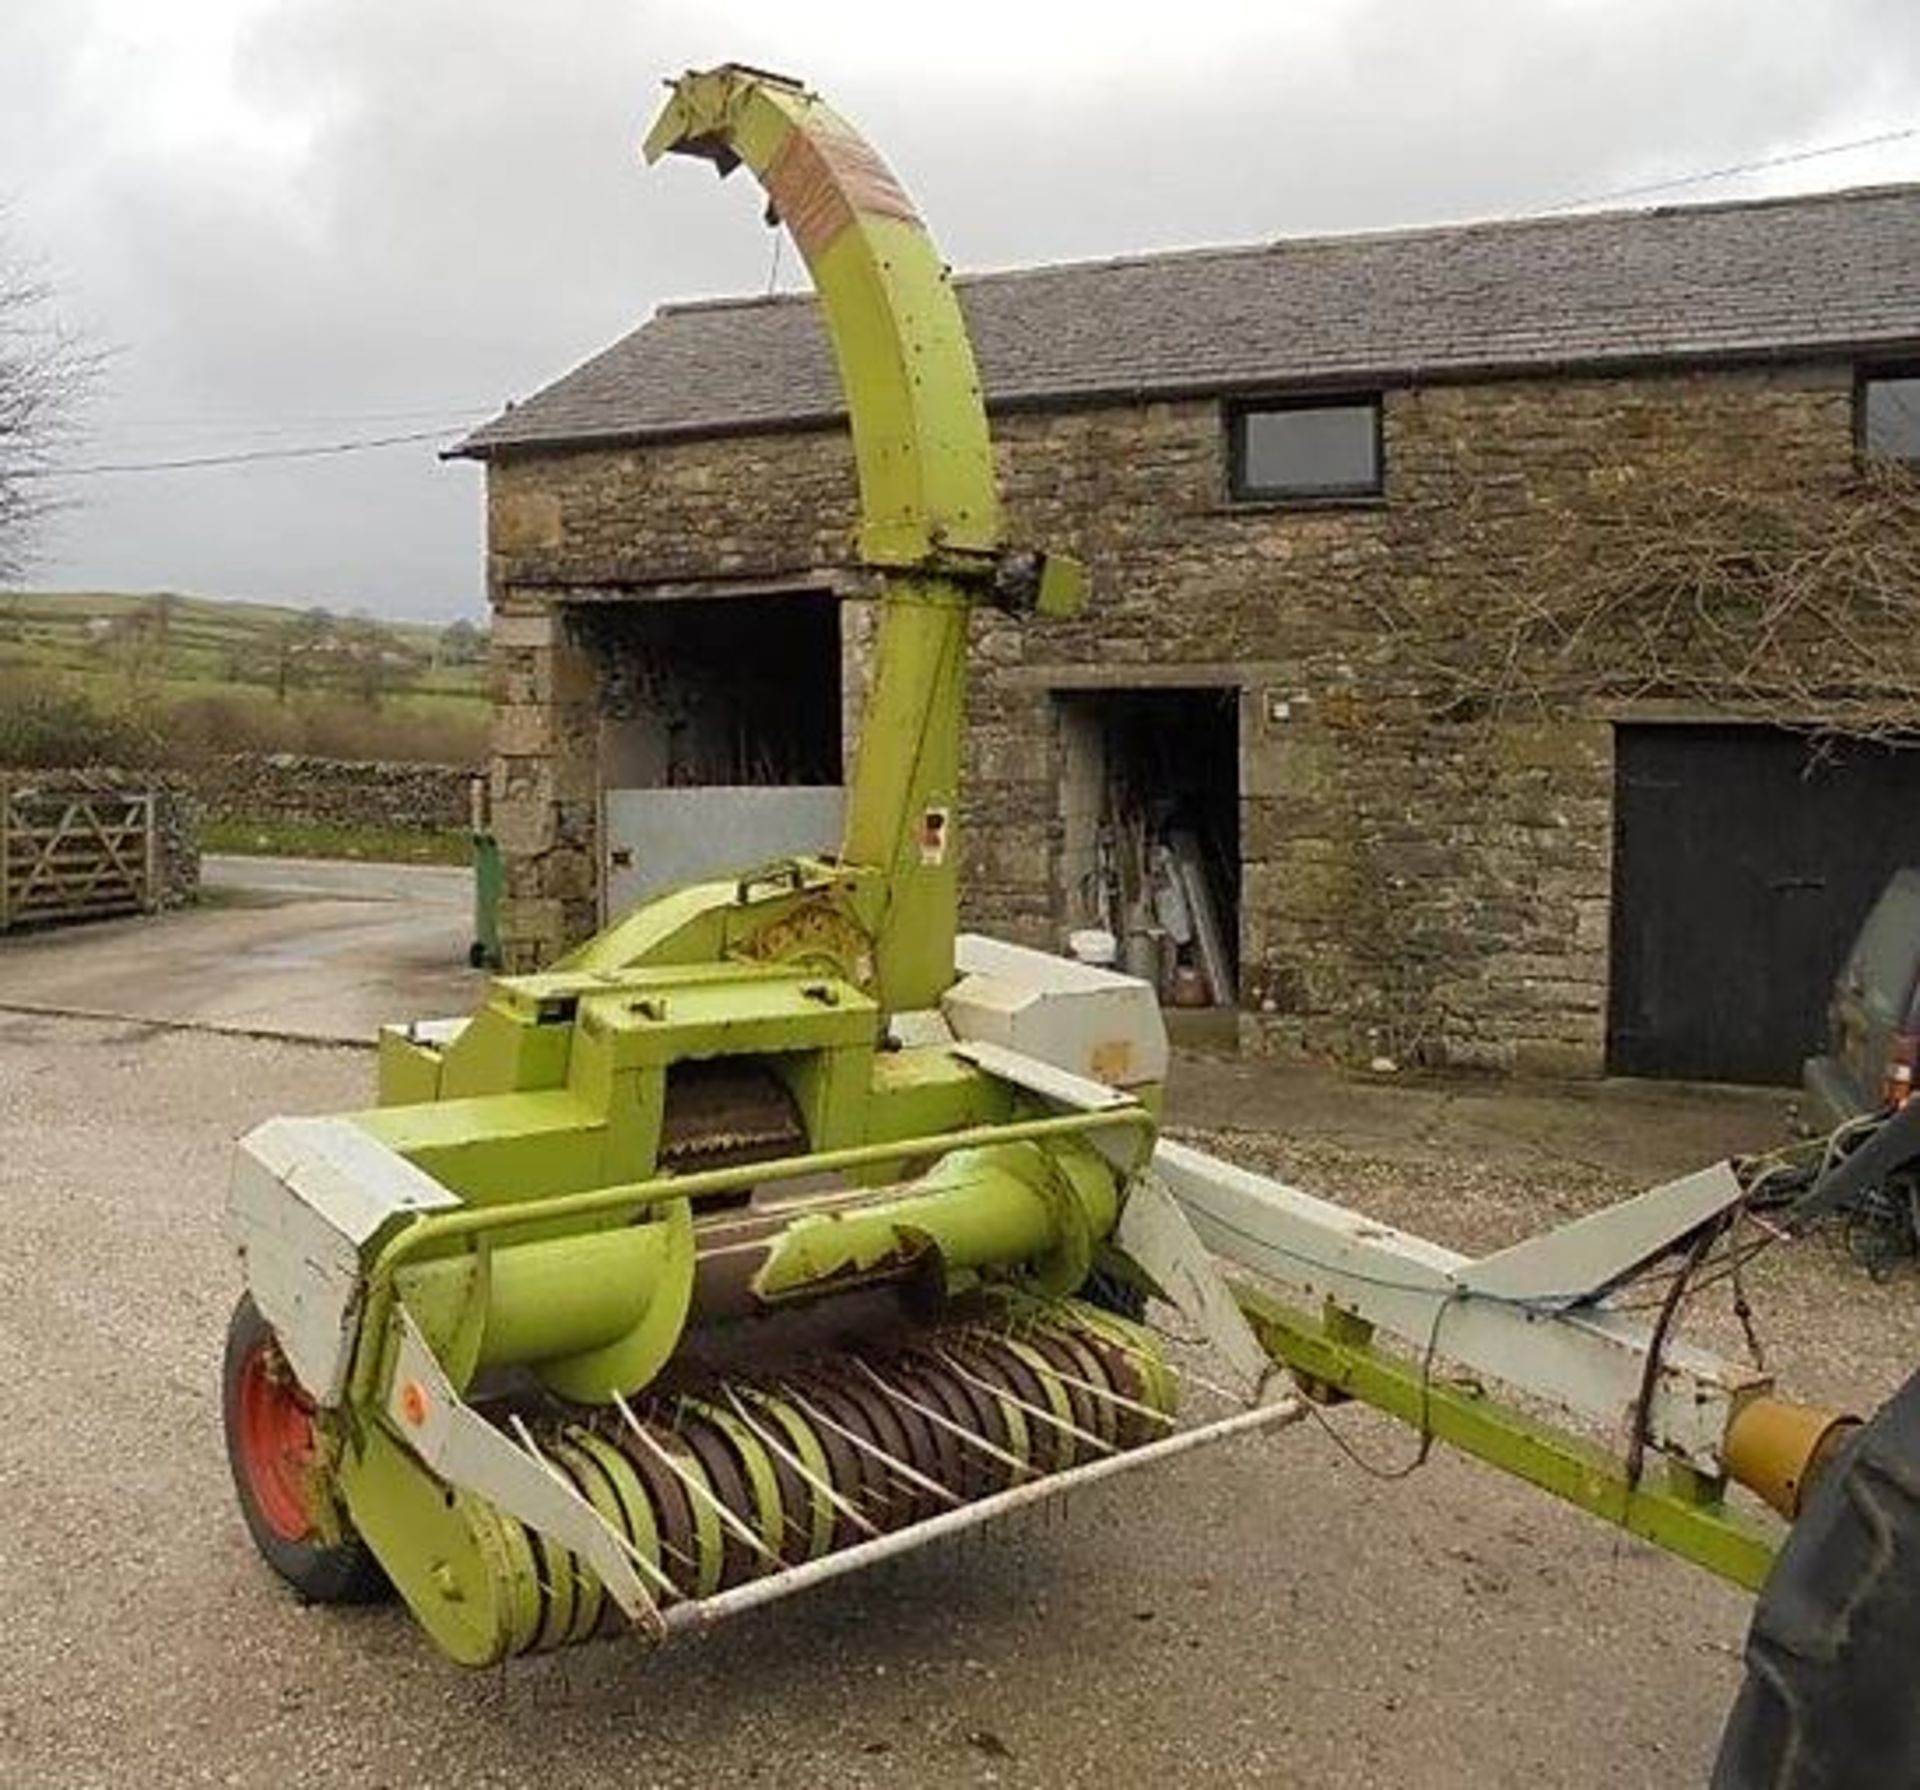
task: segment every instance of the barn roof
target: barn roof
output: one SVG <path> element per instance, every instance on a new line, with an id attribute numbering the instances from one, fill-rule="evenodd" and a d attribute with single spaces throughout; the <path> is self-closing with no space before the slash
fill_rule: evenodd
<path id="1" fill-rule="evenodd" d="M 1044 408 L 1290 386 L 1380 384 L 1678 362 L 1895 352 L 1920 347 L 1920 183 L 1751 202 L 1577 214 L 1309 238 L 981 273 L 956 279 L 991 406 Z M 839 385 L 819 316 L 810 295 L 666 304 L 638 329 L 466 437 L 452 452 L 481 458 L 505 450 L 725 434 L 827 423 L 843 415 Z"/>

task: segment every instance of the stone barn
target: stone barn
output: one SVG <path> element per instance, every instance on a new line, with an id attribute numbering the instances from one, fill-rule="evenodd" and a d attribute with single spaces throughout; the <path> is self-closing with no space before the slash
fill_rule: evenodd
<path id="1" fill-rule="evenodd" d="M 1080 554 L 1092 570 L 1091 606 L 1072 623 L 976 618 L 963 854 L 970 923 L 1055 949 L 1078 927 L 1113 932 L 1121 956 L 1253 1050 L 1526 1071 L 1789 1081 L 1821 1026 L 1825 984 L 1866 904 L 1892 866 L 1920 855 L 1920 503 L 1920 186 L 1748 203 L 1516 220 L 1134 257 L 962 277 L 1015 537 Z M 491 792 L 508 882 L 501 930 L 510 968 L 543 963 L 637 893 L 717 865 L 833 844 L 869 613 L 852 555 L 853 467 L 830 354 L 810 299 L 784 295 L 668 305 L 623 340 L 474 433 L 455 451 L 485 462 L 496 712 Z"/>

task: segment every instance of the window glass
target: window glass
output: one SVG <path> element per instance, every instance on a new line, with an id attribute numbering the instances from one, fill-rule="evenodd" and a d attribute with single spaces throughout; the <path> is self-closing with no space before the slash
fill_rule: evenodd
<path id="1" fill-rule="evenodd" d="M 1869 378 L 1862 382 L 1862 447 L 1868 456 L 1920 465 L 1920 374 Z"/>
<path id="2" fill-rule="evenodd" d="M 1371 495 L 1381 490 L 1377 401 L 1327 405 L 1250 408 L 1235 412 L 1233 433 L 1234 495 L 1245 498 Z"/>

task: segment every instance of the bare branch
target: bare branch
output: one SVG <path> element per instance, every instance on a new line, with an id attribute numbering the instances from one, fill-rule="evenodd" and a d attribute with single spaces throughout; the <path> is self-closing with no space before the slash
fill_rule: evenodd
<path id="1" fill-rule="evenodd" d="M 37 528 L 61 503 L 51 478 L 61 447 L 73 437 L 80 407 L 97 380 L 102 358 L 75 333 L 61 326 L 52 311 L 52 295 L 47 283 L 8 257 L 0 245 L 0 582 L 18 578 L 28 561 Z"/>
<path id="2" fill-rule="evenodd" d="M 1381 621 L 1421 683 L 1425 705 L 1436 718 L 1494 721 L 1517 708 L 1534 712 L 1656 698 L 1748 716 L 1757 710 L 1818 731 L 1885 738 L 1920 733 L 1920 479 L 1912 468 L 1875 464 L 1824 482 L 1731 479 L 1723 467 L 1682 463 L 1653 476 L 1630 468 L 1599 469 L 1582 504 L 1560 511 L 1561 525 L 1544 552 L 1467 570 L 1459 604 L 1478 621 L 1466 639 L 1436 622 L 1433 603 L 1388 591 L 1376 599 Z M 1490 539 L 1501 531 L 1469 516 L 1469 532 Z M 1482 500 L 1467 488 L 1458 503 L 1469 510 Z"/>

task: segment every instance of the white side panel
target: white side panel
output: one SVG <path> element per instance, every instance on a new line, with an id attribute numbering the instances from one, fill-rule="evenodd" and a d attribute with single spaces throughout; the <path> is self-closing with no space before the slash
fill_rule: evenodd
<path id="1" fill-rule="evenodd" d="M 273 1329 L 300 1384 L 322 1405 L 336 1404 L 345 1387 L 360 1287 L 360 1248 L 397 1214 L 457 1206 L 456 1196 L 353 1124 L 338 1118 L 283 1118 L 266 1121 L 239 1142 L 230 1182 L 225 1225 L 243 1260 L 249 1292 Z"/>
<path id="2" fill-rule="evenodd" d="M 995 1045 L 1108 1086 L 1136 1087 L 1164 1080 L 1169 1052 L 1164 1025 L 1152 987 L 1139 979 L 1044 952 L 963 933 L 956 942 L 956 965 L 963 977 L 943 999 L 942 1009 L 958 1040 Z"/>

